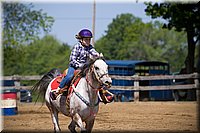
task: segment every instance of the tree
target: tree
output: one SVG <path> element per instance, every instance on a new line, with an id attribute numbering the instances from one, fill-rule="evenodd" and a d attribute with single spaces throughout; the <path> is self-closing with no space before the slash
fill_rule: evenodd
<path id="1" fill-rule="evenodd" d="M 3 24 L 2 22 L 3 30 L 2 38 L 3 48 L 3 66 L 4 74 L 8 75 L 15 74 L 20 74 L 22 69 L 18 69 L 21 68 L 24 62 L 24 57 L 26 53 L 24 46 L 24 45 L 28 45 L 35 40 L 39 39 L 39 34 L 44 31 L 46 34 L 50 31 L 54 21 L 54 19 L 46 14 L 41 11 L 43 10 L 35 11 L 37 10 L 32 10 L 33 6 L 32 4 L 10 3 L 4 2 L 2 3 L 3 11 Z"/>
<path id="2" fill-rule="evenodd" d="M 4 2 L 2 3 L 3 11 L 3 43 L 4 47 L 9 47 L 7 46 L 13 47 L 17 47 L 17 45 L 24 44 L 28 44 L 34 40 L 39 38 L 38 37 L 39 33 L 43 32 L 47 33 L 50 31 L 54 21 L 55 20 L 51 17 L 46 15 L 48 14 L 42 12 L 42 10 L 37 11 L 35 10 L 30 10 L 34 7 L 33 6 L 32 4 L 11 3 Z"/>
<path id="3" fill-rule="evenodd" d="M 25 56 L 24 57 L 24 62 L 20 64 L 24 66 L 19 67 L 21 68 L 21 73 L 25 75 L 33 75 L 35 74 L 42 75 L 47 72 L 53 68 L 58 68 L 63 71 L 64 70 L 67 68 L 69 62 L 70 48 L 68 45 L 61 44 L 57 39 L 52 36 L 46 35 L 48 36 L 46 36 L 40 40 L 36 41 L 30 45 L 24 46 L 27 52 Z"/>
<path id="4" fill-rule="evenodd" d="M 153 18 L 161 17 L 167 21 L 168 22 L 163 25 L 163 28 L 166 28 L 170 30 L 173 28 L 174 28 L 178 31 L 185 31 L 187 34 L 188 48 L 188 52 L 187 56 L 185 60 L 185 64 L 187 72 L 187 73 L 191 73 L 194 72 L 194 64 L 195 46 L 200 40 L 200 2 L 196 3 L 162 3 L 158 4 L 158 3 L 153 4 L 150 2 L 151 3 L 146 3 L 147 7 L 145 10 L 146 14 L 152 17 Z"/>
<path id="5" fill-rule="evenodd" d="M 52 36 L 47 35 L 41 39 L 33 42 L 30 44 L 21 46 L 21 48 L 23 52 L 23 54 L 17 54 L 14 56 L 10 56 L 13 58 L 9 58 L 9 59 L 8 63 L 4 65 L 4 75 L 12 75 L 16 74 L 23 75 L 42 75 L 47 72 L 51 69 L 54 68 L 58 68 L 63 71 L 67 68 L 69 62 L 70 48 L 67 44 L 61 44 L 57 39 Z M 18 63 L 17 58 L 21 58 L 20 63 Z"/>
<path id="6" fill-rule="evenodd" d="M 109 26 L 108 29 L 107 34 L 101 38 L 96 42 L 95 46 L 98 51 L 103 53 L 106 59 L 129 60 L 134 60 L 161 61 L 169 63 L 172 71 L 178 71 L 182 66 L 184 61 L 184 57 L 186 54 L 186 34 L 183 32 L 177 32 L 173 30 L 170 31 L 166 29 L 162 29 L 162 23 L 155 21 L 156 22 L 143 23 L 140 18 L 136 18 L 131 14 L 124 14 L 122 15 L 118 15 Z M 125 20 L 127 25 L 121 24 Z M 178 57 L 177 54 L 182 55 L 181 57 Z M 120 36 L 117 35 L 120 34 Z"/>
<path id="7" fill-rule="evenodd" d="M 124 42 L 123 44 L 126 35 L 125 31 L 127 27 L 136 21 L 141 21 L 141 19 L 135 17 L 131 14 L 120 14 L 122 15 L 117 15 L 117 16 L 113 21 L 112 23 L 108 25 L 108 30 L 106 31 L 106 35 L 96 42 L 95 46 L 98 50 L 103 52 L 105 57 L 108 59 L 124 59 L 124 56 L 122 50 L 124 50 L 125 47 Z"/>

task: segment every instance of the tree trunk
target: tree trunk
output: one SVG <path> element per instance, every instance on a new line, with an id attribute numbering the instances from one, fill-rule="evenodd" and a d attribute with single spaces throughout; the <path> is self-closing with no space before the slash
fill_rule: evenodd
<path id="1" fill-rule="evenodd" d="M 187 28 L 187 32 L 188 48 L 188 54 L 185 61 L 186 71 L 187 74 L 193 73 L 194 71 L 194 62 L 195 48 L 194 33 L 192 27 L 193 26 L 188 26 Z M 196 95 L 194 90 L 187 90 L 187 100 L 195 100 L 195 97 Z M 191 79 L 187 79 L 189 80 L 186 82 L 190 83 L 194 83 L 195 82 Z"/>
<path id="2" fill-rule="evenodd" d="M 188 73 L 193 73 L 194 71 L 194 61 L 195 49 L 194 34 L 193 30 L 191 28 L 187 30 L 187 34 L 188 46 L 188 54 L 185 61 L 186 71 L 186 73 L 190 74 Z"/>
<path id="3" fill-rule="evenodd" d="M 199 43 L 198 56 L 197 67 L 197 71 L 200 75 L 200 40 L 198 41 Z"/>

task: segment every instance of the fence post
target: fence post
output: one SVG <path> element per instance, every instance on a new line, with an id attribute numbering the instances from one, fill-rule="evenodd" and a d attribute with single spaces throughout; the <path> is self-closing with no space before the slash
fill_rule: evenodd
<path id="1" fill-rule="evenodd" d="M 140 80 L 136 79 L 134 81 L 134 100 L 135 102 L 139 102 L 139 81 Z M 138 75 L 134 75 L 134 77 L 138 77 Z"/>
<path id="2" fill-rule="evenodd" d="M 14 81 L 15 89 L 19 90 L 21 85 L 21 84 L 19 79 Z M 18 91 L 17 94 L 17 101 L 20 101 L 20 91 Z"/>
<path id="3" fill-rule="evenodd" d="M 194 82 L 195 82 L 196 94 L 196 99 L 198 103 L 199 101 L 199 86 L 200 88 L 199 83 L 199 79 L 195 79 Z"/>
<path id="4" fill-rule="evenodd" d="M 21 85 L 20 82 L 20 80 L 15 80 L 14 83 L 16 89 L 19 89 Z"/>

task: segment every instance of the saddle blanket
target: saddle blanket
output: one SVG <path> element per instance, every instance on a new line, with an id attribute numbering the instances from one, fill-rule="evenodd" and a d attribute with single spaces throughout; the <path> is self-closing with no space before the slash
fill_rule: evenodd
<path id="1" fill-rule="evenodd" d="M 62 76 L 57 76 L 59 77 L 56 77 L 53 81 L 51 85 L 51 90 L 56 90 L 60 84 L 61 80 L 62 80 Z"/>
<path id="2" fill-rule="evenodd" d="M 61 76 L 59 76 L 55 78 L 51 84 L 51 90 L 54 91 L 58 88 L 63 77 Z M 74 78 L 76 79 L 73 79 L 71 84 L 68 88 L 67 86 L 68 90 L 68 95 L 70 95 L 73 91 L 73 87 L 72 86 L 73 84 L 75 88 L 79 82 L 81 78 L 81 76 L 77 76 L 77 77 Z"/>

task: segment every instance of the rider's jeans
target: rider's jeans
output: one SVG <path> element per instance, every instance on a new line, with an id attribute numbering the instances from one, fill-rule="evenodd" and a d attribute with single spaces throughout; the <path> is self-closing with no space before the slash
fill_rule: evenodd
<path id="1" fill-rule="evenodd" d="M 75 68 L 74 70 L 74 68 L 69 66 L 67 74 L 62 80 L 59 86 L 60 88 L 64 88 L 65 86 L 66 85 L 71 81 L 74 75 Z"/>

